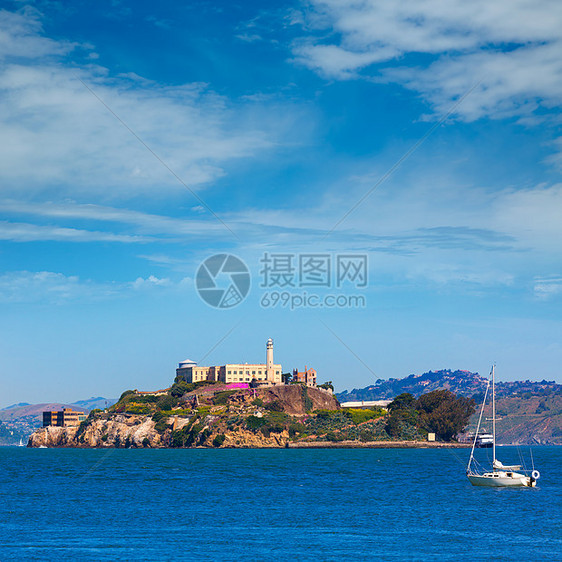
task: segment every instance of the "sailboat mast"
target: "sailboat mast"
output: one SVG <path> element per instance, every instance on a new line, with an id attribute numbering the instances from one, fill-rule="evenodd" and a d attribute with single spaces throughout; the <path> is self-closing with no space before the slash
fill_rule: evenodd
<path id="1" fill-rule="evenodd" d="M 496 458 L 496 417 L 495 410 L 496 412 L 495 403 L 495 365 L 493 365 L 492 370 L 492 397 L 493 419 L 492 417 L 493 425 L 493 461 L 495 464 Z"/>

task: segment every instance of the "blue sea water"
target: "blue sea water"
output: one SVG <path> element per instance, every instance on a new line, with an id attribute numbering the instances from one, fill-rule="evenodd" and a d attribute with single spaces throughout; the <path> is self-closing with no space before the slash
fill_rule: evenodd
<path id="1" fill-rule="evenodd" d="M 534 463 L 542 472 L 537 489 L 499 489 L 471 487 L 464 473 L 469 450 L 390 449 L 340 450 L 124 450 L 44 449 L 0 448 L 0 560 L 117 560 L 345 560 L 488 560 L 501 561 L 562 560 L 562 447 L 533 447 Z M 518 461 L 517 450 L 503 446 L 497 454 L 504 463 Z M 477 451 L 480 456 L 489 455 L 489 451 Z"/>

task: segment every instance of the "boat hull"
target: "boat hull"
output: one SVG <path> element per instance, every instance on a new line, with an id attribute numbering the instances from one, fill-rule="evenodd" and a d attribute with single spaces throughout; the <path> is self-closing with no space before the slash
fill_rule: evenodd
<path id="1" fill-rule="evenodd" d="M 530 477 L 522 475 L 504 476 L 494 476 L 490 474 L 479 475 L 469 474 L 468 478 L 472 485 L 476 486 L 491 487 L 532 487 L 536 486 L 536 481 Z"/>

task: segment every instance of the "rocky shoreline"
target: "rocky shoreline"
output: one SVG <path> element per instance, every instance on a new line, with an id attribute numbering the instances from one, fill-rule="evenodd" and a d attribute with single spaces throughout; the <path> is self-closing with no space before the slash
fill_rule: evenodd
<path id="1" fill-rule="evenodd" d="M 341 448 L 345 449 L 356 448 L 374 448 L 389 449 L 398 448 L 402 449 L 421 448 L 471 448 L 470 444 L 451 442 L 452 443 L 421 441 L 377 441 L 369 442 L 347 441 L 340 442 L 318 441 L 313 442 L 300 442 L 288 443 L 287 448 L 309 449 L 330 448 Z"/>
<path id="2" fill-rule="evenodd" d="M 170 428 L 162 434 L 155 429 L 155 422 L 148 417 L 120 415 L 110 420 L 97 420 L 92 423 L 81 433 L 78 427 L 44 427 L 36 431 L 30 438 L 27 447 L 36 448 L 175 448 L 171 442 L 172 432 L 187 426 L 189 420 L 178 418 L 170 420 Z M 470 448 L 470 444 L 453 442 L 449 443 L 422 441 L 340 441 L 336 442 L 319 440 L 313 441 L 296 441 L 291 439 L 287 431 L 265 437 L 263 434 L 239 429 L 226 434 L 220 448 L 256 448 L 329 449 L 398 448 Z M 192 448 L 213 448 L 212 445 L 197 445 Z"/>

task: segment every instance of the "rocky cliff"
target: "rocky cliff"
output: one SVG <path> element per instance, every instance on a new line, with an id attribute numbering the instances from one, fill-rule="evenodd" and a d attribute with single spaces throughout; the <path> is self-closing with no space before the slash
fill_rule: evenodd
<path id="1" fill-rule="evenodd" d="M 170 410 L 155 409 L 147 414 L 131 413 L 155 403 L 136 393 L 127 394 L 113 409 L 126 411 L 96 412 L 78 427 L 44 427 L 34 432 L 28 443 L 28 447 L 126 447 L 160 448 L 175 447 L 285 447 L 290 440 L 298 439 L 299 435 L 307 436 L 303 422 L 315 410 L 338 411 L 339 404 L 332 394 L 320 389 L 292 385 L 273 387 L 256 390 L 224 391 L 219 388 L 205 387 L 188 392 L 177 398 L 177 405 Z"/>

